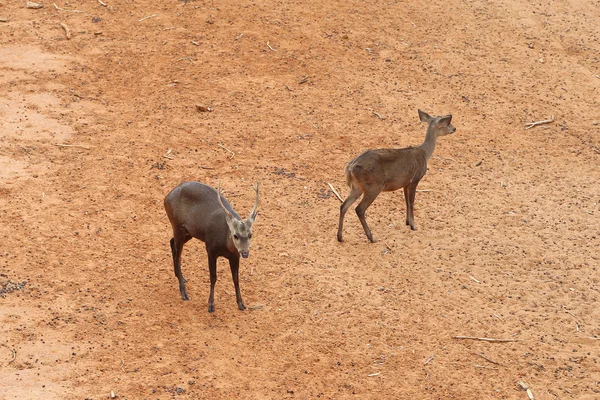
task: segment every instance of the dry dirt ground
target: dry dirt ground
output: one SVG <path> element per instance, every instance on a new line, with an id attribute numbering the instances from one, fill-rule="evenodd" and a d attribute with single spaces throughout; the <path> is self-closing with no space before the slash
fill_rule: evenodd
<path id="1" fill-rule="evenodd" d="M 518 381 L 525 381 L 536 400 L 600 398 L 600 262 L 600 2 L 596 0 L 515 1 L 509 0 L 356 1 L 172 0 L 100 0 L 44 1 L 42 9 L 27 9 L 24 0 L 0 1 L 0 399 L 105 399 L 112 395 L 121 399 L 213 398 L 218 399 L 528 399 Z M 215 314 L 207 313 L 209 278 L 203 243 L 188 242 L 182 257 L 191 301 L 180 300 L 168 243 L 172 233 L 161 202 L 170 189 L 187 179 L 215 186 L 221 179 L 225 195 L 244 217 L 254 203 L 253 182 L 261 180 L 262 196 L 250 258 L 241 262 L 241 288 L 248 310 L 238 311 L 227 263 L 220 261 Z M 377 243 L 369 244 L 353 211 L 347 213 L 344 244 L 335 238 L 340 203 L 326 183 L 347 195 L 342 169 L 347 161 L 367 148 L 416 146 L 424 139 L 425 127 L 417 118 L 418 107 L 435 115 L 451 113 L 457 133 L 440 139 L 415 202 L 416 232 L 406 228 L 403 191 L 381 194 L 367 213 Z M 526 130 L 523 124 L 553 117 L 555 121 Z M 511 340 L 493 343 L 455 336 Z"/>

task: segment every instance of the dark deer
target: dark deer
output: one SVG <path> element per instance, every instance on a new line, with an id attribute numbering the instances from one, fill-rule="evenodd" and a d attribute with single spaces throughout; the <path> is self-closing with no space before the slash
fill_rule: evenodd
<path id="1" fill-rule="evenodd" d="M 230 267 L 235 288 L 237 305 L 240 310 L 245 310 L 239 286 L 239 266 L 240 254 L 244 259 L 249 256 L 250 244 L 252 233 L 252 226 L 256 219 L 259 200 L 259 182 L 256 187 L 256 203 L 245 222 L 221 194 L 219 185 L 218 190 L 198 182 L 184 182 L 172 190 L 165 198 L 164 203 L 167 215 L 173 228 L 173 237 L 170 241 L 173 259 L 175 275 L 178 279 L 181 296 L 184 301 L 189 299 L 181 269 L 181 255 L 184 244 L 192 238 L 197 238 L 205 243 L 208 259 L 211 286 L 208 304 L 208 312 L 214 312 L 214 290 L 217 277 L 217 257 L 224 257 L 229 260 Z"/>
<path id="2" fill-rule="evenodd" d="M 382 191 L 393 191 L 403 188 L 407 207 L 406 218 L 406 224 L 410 226 L 412 230 L 416 230 L 414 223 L 413 209 L 417 185 L 427 171 L 427 163 L 433 152 L 438 137 L 454 133 L 456 129 L 451 124 L 452 115 L 441 116 L 431 116 L 418 109 L 419 119 L 428 124 L 427 133 L 424 141 L 420 146 L 397 149 L 386 149 L 368 150 L 346 164 L 344 171 L 347 183 L 350 188 L 350 193 L 340 208 L 339 226 L 337 236 L 338 241 L 343 241 L 342 234 L 344 217 L 349 208 L 360 196 L 364 195 L 360 203 L 356 208 L 356 212 L 368 239 L 373 243 L 374 240 L 365 218 L 365 211 Z"/>

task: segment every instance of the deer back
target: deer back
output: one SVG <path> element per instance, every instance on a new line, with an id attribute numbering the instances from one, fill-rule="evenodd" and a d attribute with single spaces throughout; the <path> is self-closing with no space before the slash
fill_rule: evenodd
<path id="1" fill-rule="evenodd" d="M 355 180 L 362 186 L 376 185 L 381 186 L 383 191 L 392 191 L 406 186 L 410 183 L 419 181 L 423 176 L 427 169 L 427 161 L 423 150 L 418 147 L 408 147 L 400 149 L 385 149 L 369 150 L 363 153 L 353 160 L 348 163 L 347 169 L 351 173 L 351 177 Z"/>
<path id="2" fill-rule="evenodd" d="M 174 229 L 183 228 L 192 236 L 205 242 L 207 241 L 207 234 L 211 235 L 211 241 L 216 240 L 221 240 L 226 243 L 229 233 L 229 229 L 226 221 L 226 217 L 217 200 L 217 192 L 213 187 L 196 182 L 184 182 L 171 191 L 165 198 L 165 207 L 170 221 Z M 239 218 L 239 216 L 227 200 L 222 197 L 221 199 L 224 207 L 230 211 L 234 217 Z"/>

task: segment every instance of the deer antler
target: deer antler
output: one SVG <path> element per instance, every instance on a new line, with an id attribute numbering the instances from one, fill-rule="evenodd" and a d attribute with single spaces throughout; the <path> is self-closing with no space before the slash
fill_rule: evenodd
<path id="1" fill-rule="evenodd" d="M 225 207 L 222 202 L 221 197 L 220 185 L 220 181 L 219 180 L 218 187 L 218 194 L 217 199 L 219 204 L 221 208 L 228 217 L 229 219 L 233 219 L 233 216 L 231 212 L 225 208 Z"/>

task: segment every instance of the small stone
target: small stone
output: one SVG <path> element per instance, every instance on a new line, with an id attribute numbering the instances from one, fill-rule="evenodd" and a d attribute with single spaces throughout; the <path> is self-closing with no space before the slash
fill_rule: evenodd
<path id="1" fill-rule="evenodd" d="M 213 111 L 211 107 L 204 106 L 200 105 L 196 105 L 196 107 L 197 111 L 202 112 L 211 112 Z"/>

